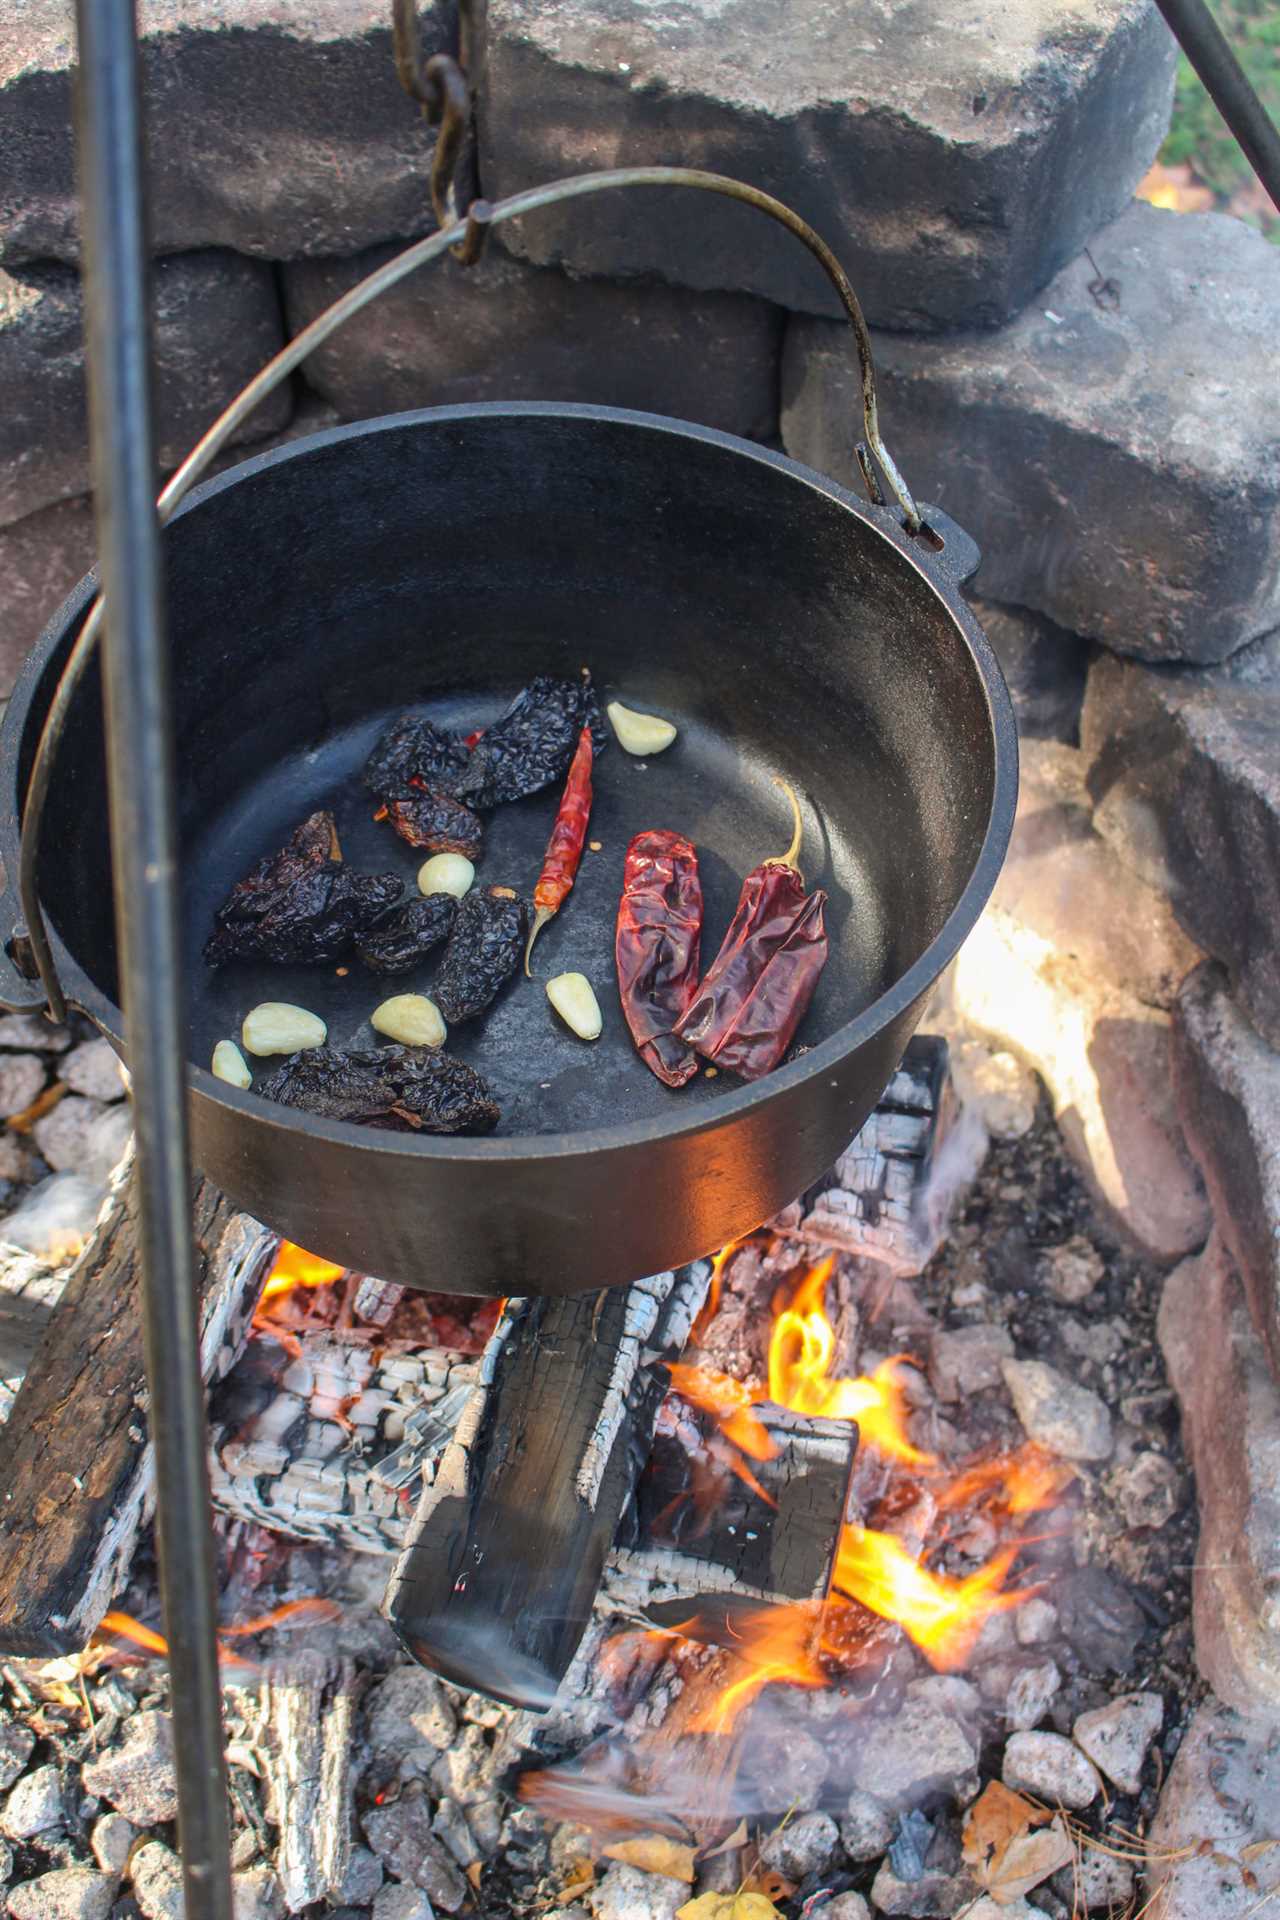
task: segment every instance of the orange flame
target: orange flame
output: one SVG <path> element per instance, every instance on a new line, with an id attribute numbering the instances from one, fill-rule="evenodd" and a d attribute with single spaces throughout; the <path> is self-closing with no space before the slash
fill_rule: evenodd
<path id="1" fill-rule="evenodd" d="M 1025 1591 L 1001 1592 L 1019 1550 L 1017 1544 L 1003 1549 L 975 1573 L 961 1579 L 931 1572 L 914 1559 L 896 1536 L 848 1523 L 838 1548 L 833 1585 L 884 1619 L 899 1623 L 936 1669 L 945 1671 L 963 1666 L 989 1616 L 1019 1605 L 1027 1596 Z"/>
<path id="2" fill-rule="evenodd" d="M 282 1239 L 279 1246 L 274 1264 L 259 1301 L 259 1312 L 271 1301 L 297 1288 L 315 1288 L 335 1284 L 347 1269 L 311 1254 L 295 1244 Z"/>
<path id="3" fill-rule="evenodd" d="M 332 1622 L 341 1617 L 341 1608 L 336 1602 L 319 1597 L 305 1597 L 284 1603 L 265 1614 L 241 1623 L 218 1628 L 219 1656 L 223 1665 L 243 1668 L 246 1663 L 242 1656 L 222 1643 L 257 1634 L 274 1627 Z M 146 1653 L 167 1658 L 169 1650 L 168 1641 L 163 1635 L 123 1612 L 112 1609 L 103 1616 L 93 1637 L 96 1644 L 104 1634 L 128 1641 Z"/>

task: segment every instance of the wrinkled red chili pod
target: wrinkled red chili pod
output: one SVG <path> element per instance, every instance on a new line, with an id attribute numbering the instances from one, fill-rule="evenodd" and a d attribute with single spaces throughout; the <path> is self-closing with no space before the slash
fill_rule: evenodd
<path id="1" fill-rule="evenodd" d="M 583 726 L 569 771 L 534 897 L 535 910 L 524 957 L 524 974 L 530 975 L 530 957 L 535 940 L 544 925 L 553 918 L 573 887 L 585 840 L 593 799 L 592 779 L 593 743 L 589 726 Z"/>
<path id="2" fill-rule="evenodd" d="M 616 931 L 615 954 L 621 1004 L 631 1035 L 643 1061 L 664 1084 L 676 1088 L 686 1083 L 698 1069 L 695 1051 L 672 1032 L 697 988 L 703 902 L 696 850 L 682 835 L 662 830 L 648 830 L 635 835 L 628 848 Z"/>

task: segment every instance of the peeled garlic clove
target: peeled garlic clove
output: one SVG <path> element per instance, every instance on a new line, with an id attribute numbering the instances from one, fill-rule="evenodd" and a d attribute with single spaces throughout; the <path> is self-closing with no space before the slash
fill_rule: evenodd
<path id="1" fill-rule="evenodd" d="M 327 1027 L 321 1019 L 301 1007 L 287 1003 L 270 1001 L 259 1004 L 244 1019 L 241 1039 L 246 1050 L 255 1055 L 291 1054 L 302 1049 L 323 1046 L 327 1037 Z"/>
<path id="2" fill-rule="evenodd" d="M 233 1041 L 224 1039 L 218 1042 L 212 1051 L 211 1072 L 222 1080 L 241 1089 L 248 1089 L 252 1083 L 252 1075 L 240 1050 Z"/>
<path id="3" fill-rule="evenodd" d="M 425 896 L 441 893 L 446 893 L 460 899 L 467 893 L 474 881 L 475 869 L 471 862 L 463 856 L 455 853 L 440 853 L 427 860 L 418 871 L 417 882 L 420 893 Z"/>
<path id="4" fill-rule="evenodd" d="M 447 1036 L 446 1024 L 435 1003 L 423 995 L 408 993 L 394 996 L 381 1003 L 370 1017 L 371 1024 L 377 1032 L 404 1045 L 436 1048 L 443 1045 Z"/>
<path id="5" fill-rule="evenodd" d="M 619 743 L 626 752 L 638 757 L 652 756 L 665 750 L 676 738 L 677 730 L 674 724 L 657 716 L 633 711 L 615 700 L 607 705 L 607 714 Z"/>
<path id="6" fill-rule="evenodd" d="M 592 987 L 586 976 L 579 972 L 567 972 L 546 981 L 546 993 L 554 1009 L 577 1036 L 586 1040 L 598 1039 L 602 1030 L 602 1014 Z"/>

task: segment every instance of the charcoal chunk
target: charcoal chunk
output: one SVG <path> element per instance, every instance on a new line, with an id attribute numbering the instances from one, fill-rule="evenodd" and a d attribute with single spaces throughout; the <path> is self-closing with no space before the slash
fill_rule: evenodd
<path id="1" fill-rule="evenodd" d="M 527 910 L 524 902 L 511 888 L 496 886 L 471 891 L 462 899 L 431 994 L 449 1026 L 474 1017 L 490 1005 L 503 985 L 519 970 L 527 932 Z"/>
<path id="2" fill-rule="evenodd" d="M 574 681 L 538 675 L 516 698 L 505 714 L 484 732 L 469 756 L 467 768 L 453 792 L 473 807 L 483 810 L 530 795 L 565 777 L 583 726 L 590 727 L 595 753 L 603 751 L 609 739 L 587 674 Z"/>
<path id="3" fill-rule="evenodd" d="M 382 799 L 410 794 L 415 780 L 436 791 L 452 794 L 469 764 L 469 754 L 463 742 L 423 717 L 405 713 L 384 730 L 364 768 L 365 784 Z"/>
<path id="4" fill-rule="evenodd" d="M 441 893 L 408 901 L 380 920 L 356 940 L 356 952 L 362 962 L 377 973 L 394 974 L 409 971 L 436 946 L 447 938 L 456 917 L 458 903 L 453 896 Z"/>
<path id="5" fill-rule="evenodd" d="M 462 855 L 474 863 L 479 860 L 483 844 L 483 825 L 468 806 L 437 789 L 416 788 L 409 795 L 387 801 L 388 817 L 397 834 L 413 848 L 431 853 L 450 852 Z"/>
<path id="6" fill-rule="evenodd" d="M 255 1089 L 262 1097 L 322 1117 L 401 1130 L 445 1134 L 489 1132 L 501 1115 L 486 1083 L 471 1067 L 437 1050 L 395 1045 L 369 1049 L 311 1048 L 294 1055 Z"/>
<path id="7" fill-rule="evenodd" d="M 263 859 L 235 887 L 215 916 L 215 929 L 204 947 L 205 962 L 216 967 L 233 960 L 260 960 L 286 964 L 320 964 L 349 952 L 356 938 L 401 897 L 404 882 L 395 874 L 372 875 L 355 872 L 342 863 L 333 816 L 320 809 L 298 827 L 282 850 Z"/>

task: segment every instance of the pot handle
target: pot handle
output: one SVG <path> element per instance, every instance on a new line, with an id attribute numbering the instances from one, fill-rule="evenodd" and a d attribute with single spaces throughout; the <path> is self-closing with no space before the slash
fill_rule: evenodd
<path id="1" fill-rule="evenodd" d="M 640 187 L 682 187 L 729 197 L 756 208 L 795 235 L 828 275 L 851 325 L 860 372 L 863 438 L 855 443 L 858 462 L 869 497 L 879 508 L 886 505 L 879 475 L 897 504 L 899 523 L 947 577 L 957 578 L 944 556 L 950 541 L 930 529 L 880 435 L 871 336 L 856 293 L 834 253 L 808 223 L 775 197 L 734 178 L 692 168 L 654 166 L 617 169 L 566 178 L 495 201 L 474 200 L 467 212 L 387 261 L 319 315 L 258 373 L 206 432 L 160 494 L 156 509 L 162 526 L 244 420 L 340 326 L 414 270 L 453 251 L 465 265 L 479 259 L 489 228 L 543 208 L 614 189 Z M 100 637 L 104 605 L 100 594 L 93 601 L 52 698 L 36 749 L 22 813 L 17 885 L 30 950 L 52 1018 L 61 1021 L 67 1009 L 39 902 L 37 845 L 54 763 L 74 694 Z M 0 1005 L 10 989 L 25 1008 L 40 1002 L 27 997 L 27 983 L 0 964 Z"/>

